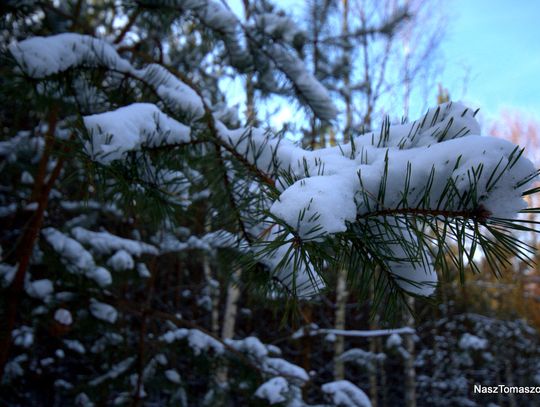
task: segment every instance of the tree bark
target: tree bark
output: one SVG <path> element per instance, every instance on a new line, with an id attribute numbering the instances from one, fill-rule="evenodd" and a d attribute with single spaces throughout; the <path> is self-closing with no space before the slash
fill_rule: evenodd
<path id="1" fill-rule="evenodd" d="M 337 277 L 336 294 L 336 300 L 335 323 L 334 328 L 337 330 L 346 330 L 346 304 L 348 296 L 346 282 L 347 284 L 347 270 L 343 269 L 339 269 Z M 344 363 L 340 358 L 344 351 L 345 337 L 341 335 L 338 335 L 335 340 L 334 345 L 334 380 L 342 380 L 345 378 Z"/>
<path id="2" fill-rule="evenodd" d="M 404 362 L 405 372 L 405 403 L 406 407 L 416 407 L 416 373 L 414 365 L 414 353 L 415 349 L 414 342 L 414 335 L 406 335 L 404 339 L 405 344 L 405 348 L 408 352 L 408 356 Z M 414 316 L 409 311 L 406 322 L 409 327 L 414 327 Z M 410 308 L 413 309 L 414 305 L 414 297 L 408 297 L 407 301 Z"/>

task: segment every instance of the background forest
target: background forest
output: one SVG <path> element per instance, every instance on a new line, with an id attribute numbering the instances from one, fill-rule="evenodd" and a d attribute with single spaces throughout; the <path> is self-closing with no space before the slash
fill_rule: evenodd
<path id="1" fill-rule="evenodd" d="M 480 112 L 450 101 L 454 91 L 438 81 L 444 59 L 439 46 L 448 20 L 437 1 L 311 0 L 289 9 L 287 2 L 198 0 L 68 0 L 64 1 L 6 0 L 0 6 L 0 404 L 11 406 L 269 406 L 540 406 L 540 394 L 474 394 L 473 385 L 540 386 L 540 272 L 537 264 L 537 175 L 540 123 L 510 110 L 493 121 L 482 120 Z M 357 161 L 365 174 L 352 177 L 363 187 L 350 197 L 342 155 Z M 466 138 L 479 132 L 497 137 L 480 143 Z M 413 171 L 431 156 L 434 164 L 419 176 Z M 438 178 L 439 162 L 449 165 L 448 174 Z M 367 170 L 381 162 L 375 181 Z M 529 208 L 519 206 L 523 195 Z"/>

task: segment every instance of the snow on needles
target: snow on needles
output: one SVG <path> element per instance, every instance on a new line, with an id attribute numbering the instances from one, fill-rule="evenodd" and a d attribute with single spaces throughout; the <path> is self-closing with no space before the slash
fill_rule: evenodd
<path id="1" fill-rule="evenodd" d="M 323 392 L 330 396 L 334 405 L 348 407 L 371 407 L 371 403 L 364 392 L 352 383 L 346 380 L 341 380 L 324 384 L 321 388 Z"/>
<path id="2" fill-rule="evenodd" d="M 204 113 L 203 103 L 195 91 L 158 64 L 150 64 L 142 69 L 136 69 L 126 60 L 120 57 L 114 48 L 105 41 L 90 36 L 71 33 L 64 33 L 47 37 L 33 37 L 20 42 L 10 44 L 9 49 L 23 71 L 31 77 L 39 79 L 66 71 L 80 66 L 105 67 L 110 70 L 130 75 L 150 85 L 163 99 L 171 110 L 192 118 L 200 118 Z"/>
<path id="3" fill-rule="evenodd" d="M 190 128 L 171 118 L 159 110 L 155 105 L 147 103 L 135 103 L 117 110 L 84 117 L 84 123 L 91 136 L 91 143 L 87 143 L 86 149 L 95 160 L 105 164 L 123 158 L 126 152 L 138 150 L 143 146 L 150 147 L 188 142 L 190 138 Z"/>
<path id="4" fill-rule="evenodd" d="M 360 218 L 387 212 L 419 209 L 427 211 L 450 211 L 466 213 L 481 207 L 495 218 L 514 218 L 518 211 L 527 206 L 521 195 L 529 186 L 531 182 L 523 182 L 536 172 L 533 164 L 523 156 L 516 146 L 506 140 L 478 135 L 480 128 L 473 111 L 458 103 L 447 103 L 429 111 L 426 115 L 412 123 L 392 126 L 386 121 L 379 133 L 372 132 L 355 138 L 349 144 L 312 151 L 302 150 L 286 140 L 272 139 L 258 129 L 243 129 L 229 130 L 222 126 L 218 127 L 220 137 L 263 171 L 274 174 L 286 173 L 293 177 L 292 185 L 285 179 L 277 177 L 277 185 L 282 193 L 269 209 L 272 214 L 286 223 L 304 240 L 319 240 L 326 236 L 345 231 Z M 407 225 L 396 220 L 393 226 L 378 230 L 381 223 L 374 219 L 368 224 L 385 245 L 394 260 L 387 265 L 405 290 L 422 295 L 429 295 L 433 292 L 437 278 L 429 255 L 418 247 L 416 256 L 412 259 L 410 247 L 418 246 L 416 236 L 407 230 Z"/>
<path id="5" fill-rule="evenodd" d="M 275 404 L 285 402 L 287 399 L 286 395 L 289 391 L 289 384 L 285 378 L 281 377 L 274 377 L 261 385 L 256 391 L 254 396 L 267 400 L 271 404 Z"/>
<path id="6" fill-rule="evenodd" d="M 522 196 L 535 172 L 533 164 L 510 142 L 492 137 L 482 137 L 474 112 L 459 103 L 446 103 L 428 111 L 421 119 L 408 124 L 392 125 L 386 119 L 380 130 L 356 137 L 348 144 L 311 151 L 303 150 L 289 141 L 271 137 L 261 129 L 245 128 L 230 130 L 214 116 L 216 136 L 259 169 L 273 178 L 280 195 L 269 207 L 270 213 L 291 229 L 299 239 L 320 241 L 331 235 L 347 231 L 352 224 L 365 220 L 365 227 L 384 244 L 389 258 L 387 266 L 403 290 L 427 296 L 432 293 L 437 279 L 430 256 L 402 218 L 388 224 L 386 215 L 407 214 L 411 209 L 432 213 L 443 212 L 466 216 L 480 210 L 493 218 L 512 218 L 527 205 Z M 65 33 L 45 38 L 35 37 L 10 45 L 9 49 L 23 71 L 34 78 L 42 78 L 81 66 L 100 66 L 145 82 L 159 97 L 167 109 L 190 123 L 204 116 L 204 104 L 196 92 L 160 65 L 152 64 L 137 70 L 105 41 L 82 35 Z M 105 164 L 124 158 L 127 152 L 153 146 L 187 142 L 197 137 L 189 127 L 168 116 L 153 104 L 137 103 L 112 111 L 83 117 L 90 137 L 86 147 L 94 159 Z M 277 66 L 294 82 L 297 89 L 321 118 L 331 118 L 334 114 L 326 89 L 299 67 L 299 60 L 278 43 L 268 48 Z M 238 27 L 228 10 L 216 3 L 200 0 L 178 1 L 177 6 L 194 13 L 208 26 L 222 31 L 231 53 L 242 52 L 242 45 L 235 41 Z M 276 277 L 289 286 L 304 285 L 307 292 L 317 292 L 321 283 L 314 274 L 307 256 L 303 265 L 283 260 L 282 255 L 290 252 L 290 244 L 265 260 L 272 269 L 280 270 L 279 264 L 290 264 L 294 270 L 285 269 Z M 67 244 L 63 257 L 70 257 L 74 242 L 62 239 L 52 245 Z M 271 230 L 267 240 L 281 239 L 283 231 Z M 72 262 L 92 262 L 84 255 Z M 46 237 L 54 232 L 45 230 Z"/>

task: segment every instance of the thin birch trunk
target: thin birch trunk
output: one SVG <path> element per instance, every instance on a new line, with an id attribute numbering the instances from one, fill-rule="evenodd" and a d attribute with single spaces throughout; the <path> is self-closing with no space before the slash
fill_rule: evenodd
<path id="1" fill-rule="evenodd" d="M 236 283 L 239 281 L 241 273 L 241 268 L 238 267 L 233 273 L 227 288 L 227 293 L 224 313 L 223 314 L 223 322 L 221 336 L 222 339 L 230 339 L 234 337 L 234 333 L 238 308 L 238 300 L 240 296 L 240 290 Z M 219 384 L 225 386 L 228 380 L 228 366 L 224 364 L 217 372 L 216 377 Z"/>
<path id="2" fill-rule="evenodd" d="M 369 375 L 369 387 L 370 399 L 372 407 L 378 407 L 378 365 L 374 364 L 373 368 L 368 371 Z M 377 352 L 377 337 L 369 337 L 369 350 L 372 354 Z M 375 315 L 369 324 L 369 329 L 372 330 L 378 329 L 378 317 L 379 316 Z M 374 293 L 374 282 L 370 283 L 369 299 L 371 304 L 373 303 Z M 379 271 L 378 269 L 375 271 Z"/>
<path id="3" fill-rule="evenodd" d="M 406 335 L 404 339 L 405 344 L 405 348 L 408 352 L 408 356 L 405 361 L 405 403 L 406 407 L 416 407 L 416 373 L 414 365 L 414 351 L 415 353 L 414 339 L 414 335 Z M 407 326 L 414 327 L 414 318 L 412 313 L 408 313 L 406 323 L 407 321 Z M 408 297 L 407 301 L 411 310 L 414 306 L 414 297 Z"/>
<path id="4" fill-rule="evenodd" d="M 347 284 L 347 271 L 344 269 L 339 269 L 337 277 L 336 300 L 335 323 L 334 329 L 339 330 L 346 330 L 346 304 L 348 296 L 346 282 Z M 344 351 L 345 337 L 341 335 L 338 335 L 334 343 L 334 380 L 342 380 L 345 378 L 344 363 L 340 358 Z"/>

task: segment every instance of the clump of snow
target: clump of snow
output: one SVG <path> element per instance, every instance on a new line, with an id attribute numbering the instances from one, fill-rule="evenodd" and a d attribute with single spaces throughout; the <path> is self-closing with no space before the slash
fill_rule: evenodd
<path id="1" fill-rule="evenodd" d="M 286 379 L 282 377 L 274 377 L 261 385 L 255 392 L 255 396 L 267 400 L 271 404 L 275 404 L 284 402 L 287 400 L 286 395 L 289 391 L 289 385 Z"/>
<path id="2" fill-rule="evenodd" d="M 42 234 L 55 251 L 61 255 L 68 263 L 73 265 L 82 270 L 87 270 L 92 269 L 95 265 L 94 260 L 91 254 L 76 240 L 51 227 L 42 230 Z"/>
<path id="3" fill-rule="evenodd" d="M 13 330 L 12 333 L 13 343 L 18 346 L 25 348 L 29 348 L 34 342 L 34 329 L 28 326 L 24 325 L 20 327 Z"/>
<path id="4" fill-rule="evenodd" d="M 143 254 L 148 254 L 157 255 L 159 250 L 155 247 L 146 243 L 119 237 L 105 231 L 99 232 L 91 231 L 81 227 L 76 227 L 71 230 L 72 235 L 80 242 L 88 245 L 97 253 L 103 255 L 109 254 L 120 250 L 124 250 L 134 256 L 140 256 Z"/>
<path id="5" fill-rule="evenodd" d="M 33 37 L 20 42 L 11 44 L 9 50 L 27 75 L 38 79 L 66 71 L 79 66 L 102 66 L 114 71 L 130 75 L 145 82 L 153 88 L 173 110 L 180 110 L 184 113 L 195 118 L 200 118 L 204 112 L 203 104 L 196 92 L 162 67 L 156 64 L 151 64 L 143 69 L 136 69 L 126 60 L 120 57 L 114 48 L 105 41 L 88 36 L 72 33 L 64 33 L 47 37 Z"/>
<path id="6" fill-rule="evenodd" d="M 25 171 L 21 174 L 21 183 L 29 185 L 31 185 L 34 183 L 34 179 L 32 175 L 29 172 Z"/>
<path id="7" fill-rule="evenodd" d="M 54 315 L 54 319 L 59 323 L 63 325 L 69 326 L 73 323 L 73 319 L 71 314 L 70 311 L 69 311 L 65 309 L 61 308 L 57 310 L 56 310 Z"/>
<path id="8" fill-rule="evenodd" d="M 236 16 L 225 6 L 218 1 L 210 0 L 192 0 L 176 2 L 181 9 L 194 13 L 200 20 L 202 24 L 218 32 L 223 40 L 229 56 L 231 64 L 241 69 L 244 69 L 251 64 L 252 60 L 251 55 L 246 49 L 243 39 L 243 32 Z"/>
<path id="9" fill-rule="evenodd" d="M 86 277 L 92 280 L 97 283 L 101 287 L 106 287 L 112 283 L 112 277 L 110 272 L 106 269 L 102 267 L 95 267 L 95 268 L 88 270 L 85 274 Z"/>
<path id="10" fill-rule="evenodd" d="M 25 371 L 21 363 L 28 361 L 28 355 L 23 353 L 23 354 L 17 356 L 12 359 L 6 363 L 4 373 L 3 380 L 8 382 L 17 377 L 23 376 Z"/>
<path id="11" fill-rule="evenodd" d="M 83 392 L 80 392 L 75 398 L 75 405 L 83 407 L 94 407 L 95 405 L 91 400 L 87 394 Z"/>
<path id="12" fill-rule="evenodd" d="M 169 107 L 174 111 L 179 111 L 196 119 L 200 118 L 204 114 L 204 110 L 202 102 L 200 98 L 194 90 L 173 75 L 163 67 L 157 64 L 149 64 L 146 68 L 139 70 L 135 70 L 135 75 L 149 83 L 156 91 L 156 92 Z"/>
<path id="13" fill-rule="evenodd" d="M 346 362 L 351 362 L 368 370 L 369 371 L 375 371 L 379 363 L 384 361 L 386 359 L 386 355 L 383 353 L 377 353 L 368 351 L 358 348 L 352 348 L 342 353 L 339 359 Z"/>
<path id="14" fill-rule="evenodd" d="M 248 337 L 238 340 L 226 339 L 225 341 L 228 345 L 237 350 L 243 353 L 247 354 L 256 359 L 261 359 L 267 356 L 269 352 L 268 351 L 267 346 L 262 343 L 257 337 Z"/>
<path id="15" fill-rule="evenodd" d="M 0 263 L 0 286 L 5 287 L 9 286 L 12 282 L 15 276 L 17 269 L 17 267 L 4 263 Z"/>
<path id="16" fill-rule="evenodd" d="M 64 339 L 63 342 L 66 347 L 67 348 L 71 350 L 80 354 L 85 354 L 86 350 L 83 344 L 77 340 Z"/>
<path id="17" fill-rule="evenodd" d="M 315 271 L 308 256 L 303 257 L 298 255 L 298 250 L 294 248 L 292 241 L 295 238 L 289 233 L 285 240 L 286 242 L 277 247 L 276 250 L 269 252 L 264 250 L 265 245 L 262 243 L 260 251 L 258 244 L 254 248 L 255 253 L 259 261 L 269 267 L 273 272 L 274 279 L 279 283 L 279 288 L 285 288 L 293 292 L 300 297 L 311 297 L 320 291 L 325 285 L 322 279 Z M 272 241 L 279 238 L 282 231 L 279 227 L 272 227 L 264 241 Z"/>
<path id="18" fill-rule="evenodd" d="M 119 57 L 115 49 L 104 41 L 87 36 L 71 33 L 64 33 L 55 36 L 47 37 L 35 37 L 10 45 L 9 49 L 26 74 L 34 78 L 41 78 L 62 72 L 79 65 L 94 66 L 100 65 L 127 72 L 130 68 L 130 64 Z"/>
<path id="19" fill-rule="evenodd" d="M 391 334 L 387 339 L 386 343 L 386 347 L 391 348 L 401 346 L 402 342 L 402 339 L 400 335 L 395 333 L 393 334 Z"/>
<path id="20" fill-rule="evenodd" d="M 287 377 L 296 380 L 301 383 L 309 380 L 309 377 L 307 373 L 304 369 L 285 360 L 280 358 L 265 358 L 264 361 L 264 367 L 266 371 L 273 374 Z"/>
<path id="21" fill-rule="evenodd" d="M 25 283 L 25 290 L 29 296 L 39 299 L 44 300 L 51 295 L 54 291 L 54 287 L 52 281 L 47 279 L 41 279 L 39 280 L 29 281 Z"/>
<path id="22" fill-rule="evenodd" d="M 160 339 L 167 343 L 171 343 L 177 340 L 187 339 L 189 345 L 192 349 L 195 355 L 199 355 L 204 351 L 212 350 L 217 354 L 224 354 L 225 348 L 223 344 L 211 336 L 197 329 L 192 329 L 180 328 L 175 330 L 169 331 L 162 335 Z"/>
<path id="23" fill-rule="evenodd" d="M 167 379 L 173 383 L 177 384 L 181 384 L 181 377 L 177 370 L 173 369 L 169 369 L 164 372 L 164 373 Z"/>
<path id="24" fill-rule="evenodd" d="M 86 144 L 86 149 L 93 159 L 105 164 L 124 158 L 126 152 L 138 150 L 145 145 L 149 147 L 190 141 L 190 129 L 186 126 L 171 118 L 159 110 L 155 105 L 147 103 L 135 103 L 116 110 L 84 117 L 84 123 L 91 136 L 91 142 Z"/>
<path id="25" fill-rule="evenodd" d="M 364 392 L 352 383 L 346 380 L 341 380 L 324 384 L 320 389 L 329 396 L 335 406 L 348 407 L 371 407 L 371 402 Z"/>
<path id="26" fill-rule="evenodd" d="M 91 314 L 96 318 L 108 322 L 112 324 L 116 322 L 118 315 L 117 310 L 112 306 L 108 304 L 100 302 L 92 298 L 89 307 Z"/>
<path id="27" fill-rule="evenodd" d="M 432 294 L 436 287 L 438 279 L 431 257 L 428 252 L 418 247 L 418 238 L 404 225 L 400 225 L 397 221 L 387 220 L 388 224 L 385 228 L 375 224 L 372 227 L 376 232 L 377 239 L 381 240 L 381 244 L 386 250 L 388 255 L 395 259 L 387 261 L 388 268 L 398 285 L 406 291 L 419 295 L 428 296 Z M 416 256 L 411 256 L 411 251 L 416 251 Z M 401 243 L 396 243 L 397 239 Z M 405 242 L 406 246 L 401 242 Z"/>
<path id="28" fill-rule="evenodd" d="M 134 268 L 135 264 L 133 258 L 127 251 L 123 250 L 119 250 L 108 260 L 107 264 L 111 267 L 116 271 L 121 271 L 130 270 Z"/>
<path id="29" fill-rule="evenodd" d="M 0 217 L 6 217 L 11 215 L 15 213 L 17 209 L 17 204 L 13 203 L 10 204 L 5 206 L 0 206 Z"/>
<path id="30" fill-rule="evenodd" d="M 101 287 L 109 286 L 112 282 L 112 277 L 109 271 L 102 267 L 96 266 L 94 259 L 91 253 L 85 249 L 79 241 L 86 243 L 92 243 L 96 246 L 105 250 L 113 250 L 117 247 L 130 247 L 137 253 L 141 253 L 145 248 L 151 250 L 152 246 L 147 247 L 142 243 L 136 242 L 121 238 L 102 232 L 101 233 L 91 232 L 79 227 L 73 228 L 72 233 L 77 240 L 76 240 L 53 228 L 50 227 L 43 230 L 42 233 L 48 242 L 53 248 L 61 256 L 63 261 L 70 267 L 74 266 L 77 269 L 83 271 L 86 277 L 94 281 Z M 94 237 L 96 240 L 89 240 Z M 100 254 L 100 251 L 96 251 Z"/>
<path id="31" fill-rule="evenodd" d="M 273 43 L 267 50 L 276 66 L 294 83 L 296 90 L 300 95 L 302 100 L 307 103 L 319 119 L 330 120 L 334 119 L 337 114 L 337 110 L 333 103 L 328 91 L 312 74 L 305 69 L 305 66 L 301 59 L 294 54 L 290 52 L 281 44 Z"/>
<path id="32" fill-rule="evenodd" d="M 233 248 L 238 251 L 245 252 L 249 250 L 249 246 L 245 239 L 241 239 L 238 235 L 223 230 L 219 230 L 205 234 L 200 237 L 191 234 L 188 239 L 183 241 L 177 238 L 175 234 L 169 231 L 162 231 L 152 239 L 154 243 L 160 247 L 160 253 L 178 252 L 186 250 L 195 249 L 211 252 L 216 249 L 221 248 Z"/>
<path id="33" fill-rule="evenodd" d="M 54 359 L 51 357 L 47 357 L 49 358 L 45 358 L 40 361 L 40 365 L 44 367 L 51 365 L 54 363 Z"/>
<path id="34" fill-rule="evenodd" d="M 138 263 L 137 265 L 137 269 L 138 275 L 142 278 L 147 278 L 151 277 L 151 274 L 146 264 L 142 263 Z"/>
<path id="35" fill-rule="evenodd" d="M 481 350 L 486 348 L 488 344 L 487 340 L 468 333 L 464 333 L 459 341 L 459 347 L 464 350 L 470 350 L 468 349 L 477 350 Z"/>
<path id="36" fill-rule="evenodd" d="M 110 332 L 106 331 L 102 337 L 95 341 L 90 349 L 91 353 L 97 354 L 102 352 L 106 349 L 108 345 L 116 346 L 122 344 L 124 340 L 123 336 L 119 334 L 114 332 Z"/>

